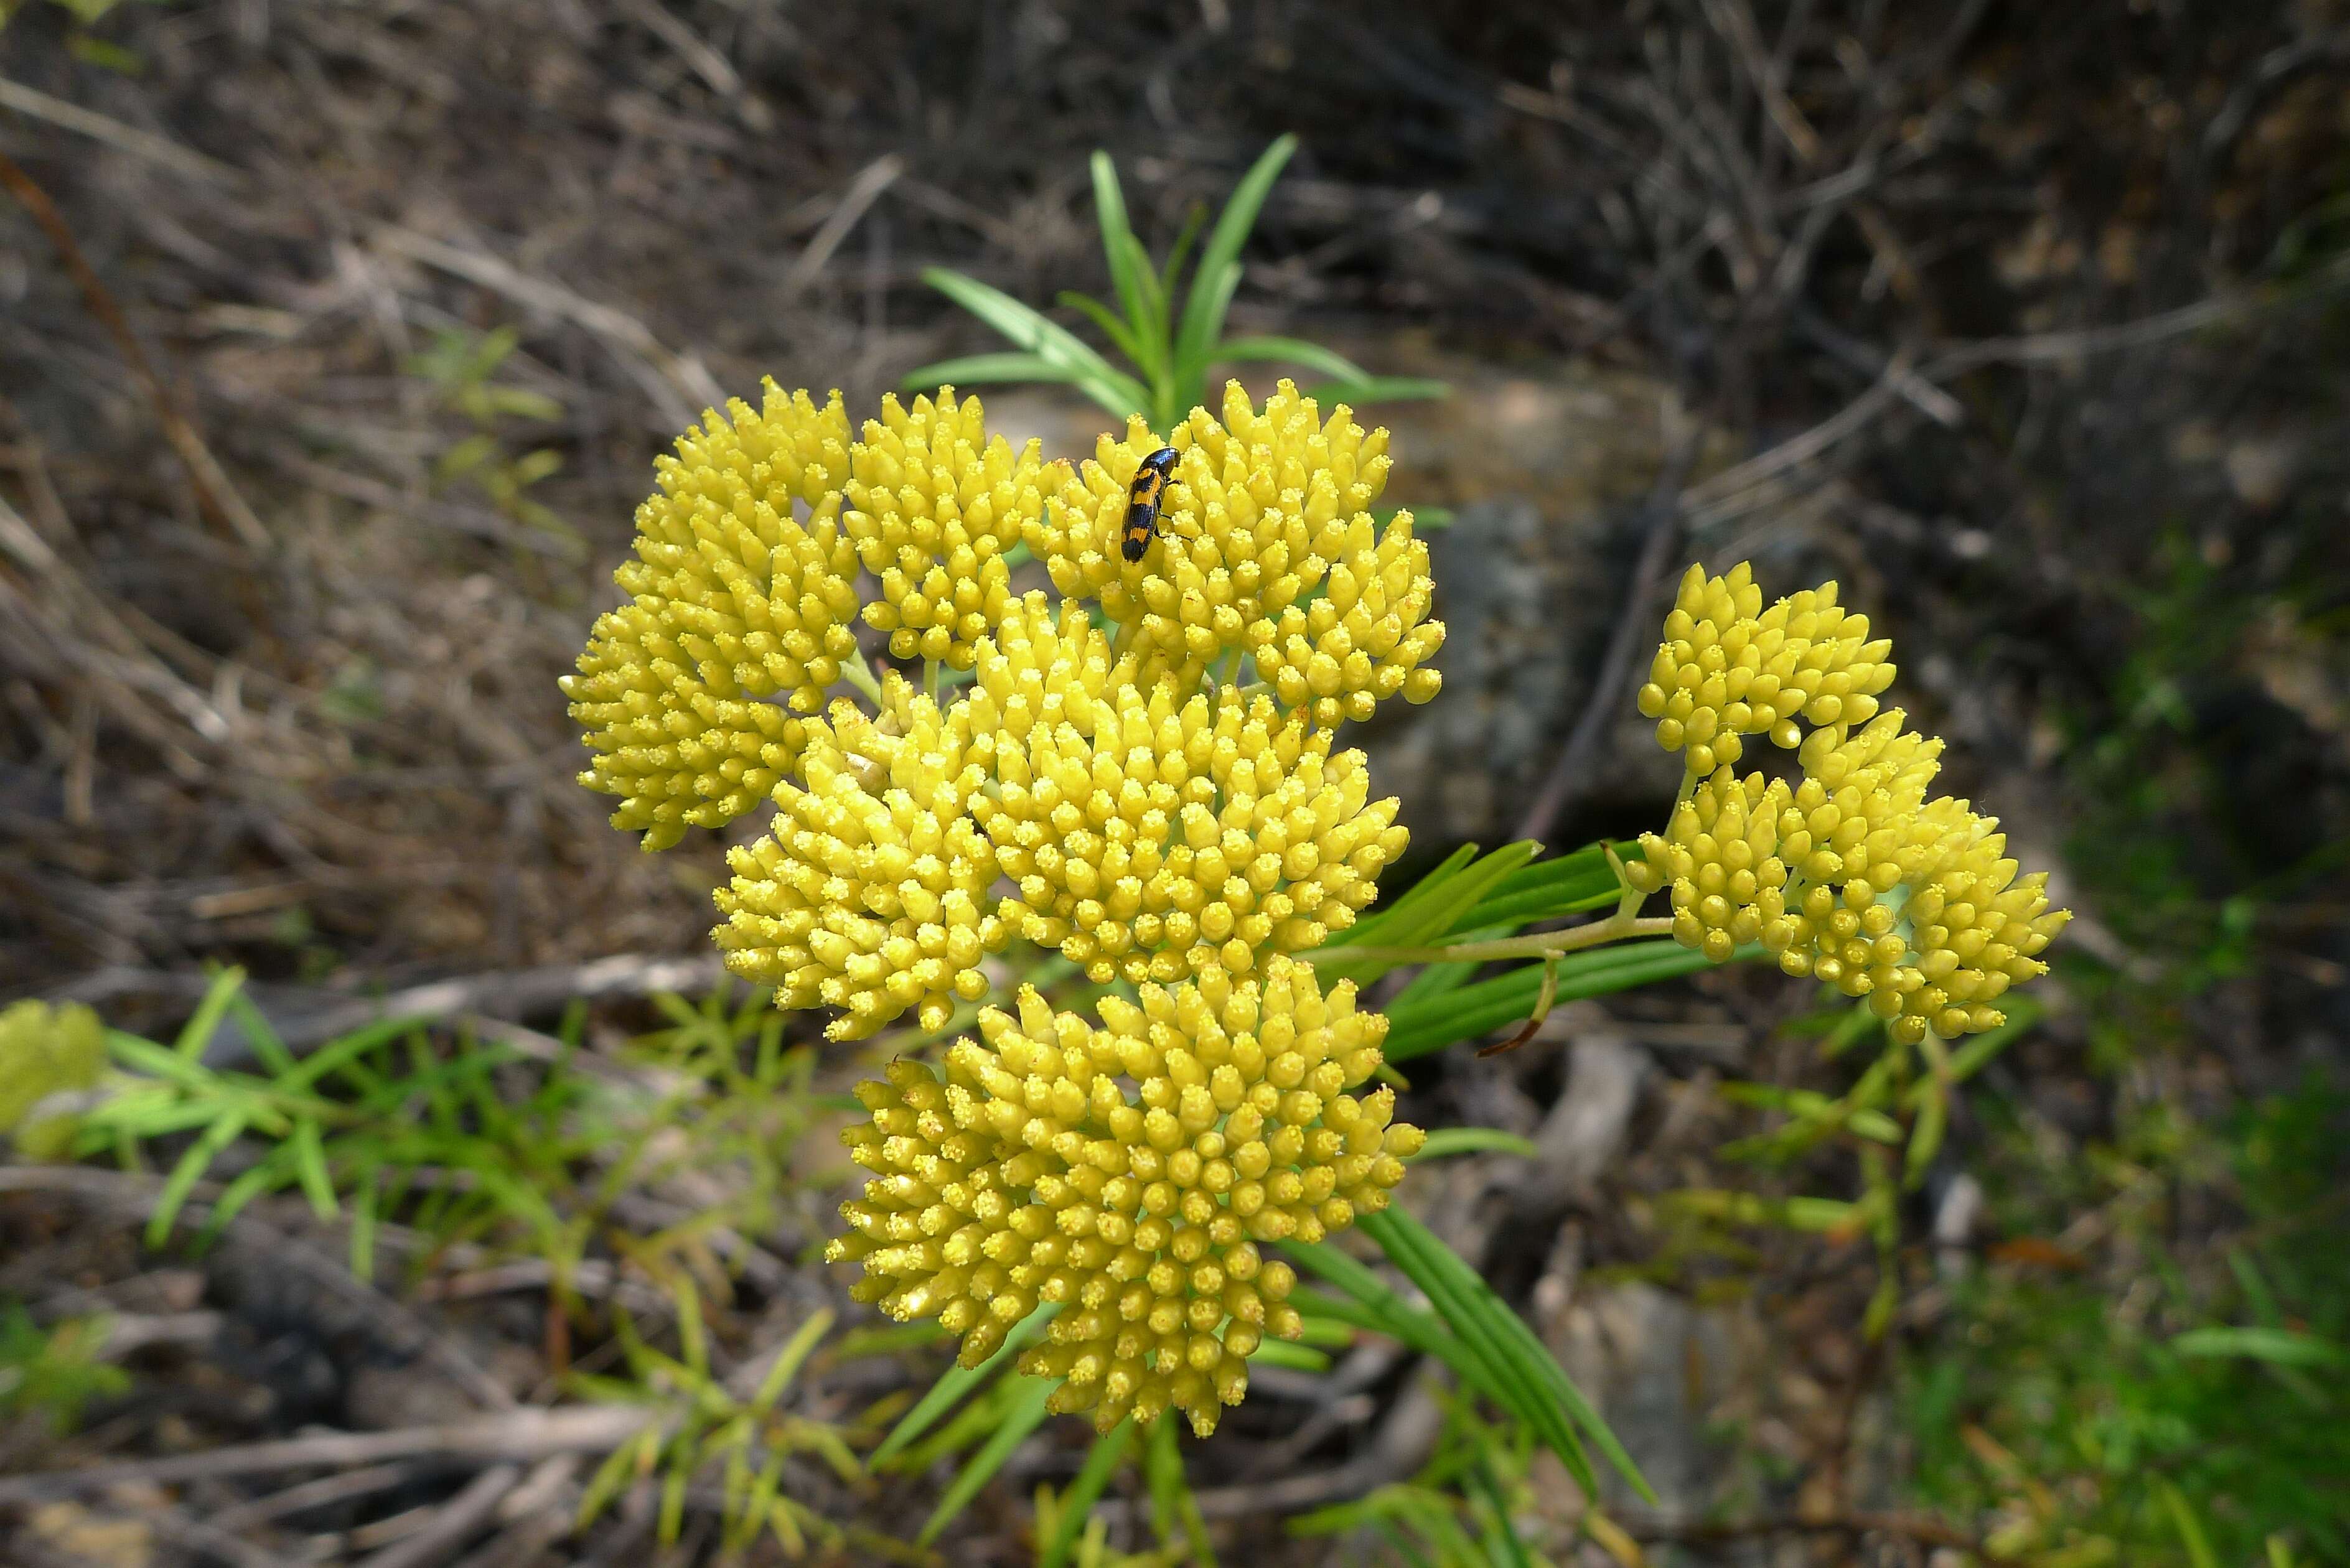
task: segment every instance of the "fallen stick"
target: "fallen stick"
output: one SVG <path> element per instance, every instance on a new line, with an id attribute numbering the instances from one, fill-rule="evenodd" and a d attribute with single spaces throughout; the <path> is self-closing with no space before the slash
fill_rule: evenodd
<path id="1" fill-rule="evenodd" d="M 128 1484 L 169 1485 L 301 1469 L 335 1469 L 421 1458 L 475 1460 L 502 1464 L 539 1459 L 560 1454 L 608 1451 L 631 1438 L 657 1417 L 657 1410 L 635 1405 L 594 1405 L 554 1408 L 530 1407 L 456 1422 L 370 1433 L 325 1431 L 293 1438 L 242 1445 L 153 1459 L 120 1461 L 0 1480 L 0 1502 L 20 1502 Z"/>

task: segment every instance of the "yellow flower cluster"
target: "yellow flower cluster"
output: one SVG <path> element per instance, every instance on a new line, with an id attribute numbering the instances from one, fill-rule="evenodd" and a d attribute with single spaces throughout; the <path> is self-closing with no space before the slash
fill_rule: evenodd
<path id="1" fill-rule="evenodd" d="M 1875 698 L 1891 674 L 1886 642 L 1866 642 L 1866 621 L 1834 607 L 1834 585 L 1788 598 L 1765 614 L 1744 564 L 1721 579 L 1690 569 L 1641 701 L 1669 750 L 1687 743 L 1693 769 L 1666 833 L 1641 836 L 1642 860 L 1626 866 L 1626 879 L 1642 895 L 1669 888 L 1674 937 L 1719 962 L 1757 940 L 1791 975 L 1810 975 L 1868 1003 L 1904 1043 L 1984 1031 L 2005 1021 L 1994 1003 L 2009 986 L 2047 971 L 2038 956 L 2070 917 L 2048 906 L 2045 872 L 2019 877 L 1993 819 L 1976 815 L 1964 801 L 1928 798 L 1943 743 L 1908 730 L 1901 709 L 1877 711 Z M 1796 782 L 1734 774 L 1738 735 L 1768 732 L 1786 744 L 1797 715 L 1821 726 L 1801 740 Z M 1693 771 L 1700 755 L 1725 759 L 1701 775 Z"/>
<path id="2" fill-rule="evenodd" d="M 1140 658 L 1140 677 L 1195 684 L 1220 659 L 1245 650 L 1281 703 L 1326 726 L 1367 716 L 1376 702 L 1399 693 L 1416 704 L 1433 698 L 1441 681 L 1428 662 L 1443 642 L 1443 623 L 1429 618 L 1434 597 L 1425 542 L 1414 537 L 1409 513 L 1399 513 L 1382 533 L 1367 514 L 1390 469 L 1385 430 L 1365 433 L 1342 404 L 1325 421 L 1315 403 L 1284 379 L 1260 412 L 1236 383 L 1228 384 L 1221 420 L 1197 409 L 1163 441 L 1137 416 L 1121 441 L 1101 437 L 1094 461 L 1065 472 L 1055 502 L 1028 535 L 1063 594 L 1096 597 Z M 1181 454 L 1163 496 L 1158 541 L 1140 562 L 1126 563 L 1118 548 L 1131 481 L 1142 459 L 1166 445 Z"/>
<path id="3" fill-rule="evenodd" d="M 1093 1412 L 1099 1429 L 1180 1407 L 1202 1437 L 1246 1390 L 1248 1356 L 1266 1335 L 1295 1339 L 1301 1330 L 1288 1264 L 1263 1257 L 1259 1243 L 1318 1238 L 1384 1206 L 1424 1135 L 1392 1119 L 1393 1093 L 1349 1094 L 1378 1067 L 1385 1017 L 1356 1010 L 1351 982 L 1322 993 L 1307 965 L 1278 956 L 1238 981 L 1213 967 L 1177 988 L 1143 984 L 1138 1004 L 1104 998 L 1098 1027 L 1023 988 L 1017 1017 L 992 1009 L 981 1014 L 981 1041 L 962 1040 L 946 1054 L 944 1080 L 904 1059 L 858 1092 L 872 1118 L 844 1132 L 855 1159 L 873 1173 L 861 1199 L 842 1207 L 851 1229 L 827 1254 L 864 1265 L 855 1293 L 902 1321 L 934 1315 L 962 1338 L 962 1364 L 975 1366 L 1041 1304 L 1056 1308 L 1045 1341 L 1022 1356 L 1022 1372 L 1061 1380 L 1053 1408 Z"/>
<path id="4" fill-rule="evenodd" d="M 29 998 L 0 1009 L 0 1137 L 11 1137 L 20 1158 L 41 1161 L 64 1157 L 75 1135 L 80 1094 L 97 1084 L 107 1058 L 103 1027 L 95 1011 L 79 1002 L 57 1006 Z"/>
<path id="5" fill-rule="evenodd" d="M 576 673 L 560 683 L 596 756 L 580 783 L 622 800 L 612 822 L 657 850 L 678 841 L 687 826 L 720 827 L 761 802 L 793 769 L 804 737 L 801 722 L 766 700 L 783 695 L 793 712 L 813 711 L 854 650 L 856 552 L 838 524 L 838 488 L 847 470 L 847 422 L 837 392 L 820 410 L 804 391 L 787 395 L 768 379 L 762 410 L 735 399 L 723 420 L 714 410 L 657 463 L 660 489 L 637 512 L 636 557 L 615 574 L 629 600 L 598 618 Z"/>
<path id="6" fill-rule="evenodd" d="M 1637 695 L 1640 712 L 1657 721 L 1658 742 L 1668 751 L 1687 750 L 1687 772 L 1700 778 L 1742 756 L 1742 736 L 1767 733 L 1780 747 L 1794 748 L 1802 737 L 1796 719 L 1817 727 L 1865 723 L 1877 712 L 1877 697 L 1894 679 L 1888 639 L 1869 640 L 1867 619 L 1838 607 L 1834 581 L 1781 600 L 1764 611 L 1748 564 L 1742 563 L 1724 576 L 1709 578 L 1700 566 L 1691 566 L 1680 587 L 1648 682 Z"/>
<path id="7" fill-rule="evenodd" d="M 1318 946 L 1375 897 L 1377 874 L 1406 846 L 1392 798 L 1372 803 L 1361 753 L 1331 753 L 1330 733 L 1281 714 L 1268 696 L 1193 695 L 1179 704 L 1169 682 L 1112 688 L 1085 713 L 1057 724 L 1032 723 L 1022 739 L 999 738 L 993 761 L 996 789 L 970 803 L 1017 894 L 1003 900 L 1001 916 L 1030 940 L 1058 949 L 1096 980 L 1170 981 L 1214 966 L 1243 974 L 1260 951 L 1296 951 Z"/>
<path id="8" fill-rule="evenodd" d="M 842 1008 L 829 1030 L 836 1039 L 864 1038 L 911 1008 L 927 1029 L 944 1027 L 955 1001 L 977 1002 L 989 989 L 980 958 L 1003 950 L 1009 934 L 1003 921 L 984 909 L 997 861 L 966 809 L 970 780 L 957 766 L 936 704 L 911 693 L 893 673 L 890 705 L 901 732 L 889 735 L 848 702 L 836 702 L 830 721 L 811 721 L 800 764 L 806 786 L 776 785 L 777 815 L 770 834 L 729 854 L 733 881 L 715 895 L 723 920 L 713 934 L 730 969 L 749 981 L 775 987 L 779 1006 Z"/>
<path id="9" fill-rule="evenodd" d="M 987 439 L 980 399 L 956 400 L 949 388 L 936 398 L 917 397 L 910 410 L 885 395 L 880 421 L 868 421 L 851 456 L 843 526 L 880 587 L 880 601 L 865 607 L 868 623 L 889 634 L 889 651 L 897 658 L 939 659 L 958 670 L 970 669 L 974 644 L 999 622 L 1011 593 L 1005 553 L 1018 544 L 1043 507 L 1041 444 L 1033 439 L 1016 455 L 1003 436 Z"/>
<path id="10" fill-rule="evenodd" d="M 1156 546 L 1129 564 L 1118 545 L 1137 464 L 1163 443 L 1139 419 L 1080 467 L 988 435 L 978 399 L 888 399 L 853 440 L 842 405 L 770 389 L 761 411 L 735 401 L 682 439 L 638 517 L 637 558 L 618 574 L 629 600 L 600 619 L 567 691 L 596 757 L 583 782 L 622 798 L 614 820 L 657 849 L 771 801 L 768 830 L 730 851 L 714 939 L 733 972 L 774 989 L 780 1007 L 833 1009 L 832 1037 L 861 1040 L 904 1021 L 933 1033 L 976 1015 L 979 1033 L 947 1049 L 941 1072 L 902 1056 L 858 1093 L 872 1116 L 846 1134 L 869 1180 L 832 1256 L 864 1263 L 858 1294 L 900 1318 L 937 1315 L 974 1366 L 1041 1306 L 1057 1313 L 1021 1369 L 1058 1382 L 1055 1408 L 1147 1420 L 1179 1407 L 1203 1434 L 1247 1386 L 1247 1358 L 1265 1337 L 1298 1334 L 1290 1268 L 1260 1250 L 1284 1239 L 1317 1240 L 1382 1207 L 1422 1135 L 1394 1121 L 1391 1092 L 1353 1093 L 1378 1066 L 1387 1022 L 1295 958 L 1353 922 L 1408 841 L 1393 799 L 1373 800 L 1363 754 L 1334 744 L 1335 727 L 1394 696 L 1424 702 L 1438 690 L 1428 548 L 1403 513 L 1380 528 L 1368 512 L 1388 472 L 1386 433 L 1319 410 L 1287 383 L 1259 410 L 1233 385 L 1218 418 L 1196 410 L 1169 438 L 1180 452 Z M 1014 937 L 1058 950 L 1097 985 L 1133 984 L 1139 1002 L 1103 996 L 1090 1023 L 1023 989 L 1016 1014 L 981 1009 Z M 1024 545 L 1058 592 L 1014 593 L 1012 571 Z M 875 656 L 924 661 L 922 690 Z"/>

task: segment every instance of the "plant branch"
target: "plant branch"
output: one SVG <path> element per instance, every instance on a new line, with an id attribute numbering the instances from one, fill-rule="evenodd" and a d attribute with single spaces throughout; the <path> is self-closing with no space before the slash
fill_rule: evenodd
<path id="1" fill-rule="evenodd" d="M 1635 937 L 1670 935 L 1673 922 L 1669 917 L 1638 917 L 1620 910 L 1608 919 L 1562 931 L 1539 932 L 1487 941 L 1429 947 L 1343 946 L 1324 948 L 1309 955 L 1314 961 L 1337 963 L 1369 961 L 1394 964 L 1441 962 L 1477 962 L 1521 958 L 1547 959 Z"/>

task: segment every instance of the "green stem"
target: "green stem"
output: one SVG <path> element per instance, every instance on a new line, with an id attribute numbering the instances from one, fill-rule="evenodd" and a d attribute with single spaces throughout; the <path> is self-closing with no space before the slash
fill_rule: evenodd
<path id="1" fill-rule="evenodd" d="M 1619 912 L 1608 919 L 1563 931 L 1540 932 L 1493 940 L 1432 947 L 1340 946 L 1325 948 L 1305 956 L 1317 963 L 1367 961 L 1393 964 L 1440 962 L 1477 962 L 1520 958 L 1546 959 L 1634 937 L 1670 935 L 1673 922 L 1669 917 L 1638 918 Z"/>
<path id="2" fill-rule="evenodd" d="M 939 698 L 941 664 L 940 660 L 933 659 L 925 659 L 923 662 L 923 688 L 925 693 L 934 704 Z"/>
<path id="3" fill-rule="evenodd" d="M 865 696 L 879 708 L 883 705 L 884 697 L 880 682 L 859 649 L 852 652 L 850 659 L 842 667 L 842 675 L 857 691 Z"/>

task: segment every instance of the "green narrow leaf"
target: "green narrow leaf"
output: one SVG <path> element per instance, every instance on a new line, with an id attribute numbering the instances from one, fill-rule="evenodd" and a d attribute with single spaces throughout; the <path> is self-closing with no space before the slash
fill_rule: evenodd
<path id="1" fill-rule="evenodd" d="M 296 1060 L 278 1034 L 249 996 L 241 988 L 230 992 L 230 1007 L 246 1035 L 255 1056 L 274 1076 L 283 1077 L 297 1071 Z"/>
<path id="2" fill-rule="evenodd" d="M 2213 1326 L 2185 1331 L 2168 1341 L 2171 1350 L 2196 1358 L 2242 1357 L 2281 1366 L 2350 1367 L 2350 1351 L 2321 1338 L 2287 1329 L 2252 1326 Z"/>
<path id="3" fill-rule="evenodd" d="M 1209 358 L 1209 344 L 1191 345 L 1188 337 L 1179 340 L 1171 379 L 1179 395 L 1204 404 L 1207 400 L 1205 375 Z M 1200 284 L 1205 281 L 1204 309 L 1219 331 L 1243 275 L 1242 265 L 1236 261 L 1224 264 L 1217 274 L 1196 276 L 1192 297 L 1195 304 L 1202 299 Z"/>
<path id="4" fill-rule="evenodd" d="M 1315 1375 L 1328 1372 L 1333 1363 L 1327 1355 L 1308 1346 L 1267 1337 L 1248 1358 L 1252 1362 Z"/>
<path id="5" fill-rule="evenodd" d="M 697 1292 L 689 1276 L 681 1272 L 671 1288 L 675 1303 L 681 1356 L 684 1366 L 698 1382 L 707 1380 L 708 1366 L 704 1323 Z"/>
<path id="6" fill-rule="evenodd" d="M 1929 1087 L 1914 1125 L 1904 1159 L 1904 1188 L 1913 1189 L 1921 1184 L 1941 1146 L 1947 1127 L 1949 1099 L 1947 1088 L 1939 1079 L 1929 1077 L 1922 1081 Z"/>
<path id="7" fill-rule="evenodd" d="M 660 1497 L 657 1537 L 664 1546 L 674 1545 L 681 1537 L 687 1488 L 691 1477 L 694 1458 L 687 1445 L 680 1443 L 663 1480 Z"/>
<path id="8" fill-rule="evenodd" d="M 1147 350 L 1133 327 L 1117 317 L 1100 300 L 1076 291 L 1063 291 L 1055 297 L 1065 307 L 1076 309 L 1094 322 L 1126 357 L 1148 371 Z"/>
<path id="9" fill-rule="evenodd" d="M 294 1123 L 290 1142 L 298 1179 L 315 1213 L 321 1220 L 331 1220 L 340 1214 L 327 1162 L 318 1122 L 305 1117 Z"/>
<path id="10" fill-rule="evenodd" d="M 1400 1063 L 1475 1037 L 1526 1016 L 1541 991 L 1544 965 L 1537 961 L 1409 1006 L 1399 1002 L 1388 1011 L 1389 1031 L 1381 1050 L 1388 1064 Z M 1712 967 L 1701 953 L 1666 938 L 1621 943 L 1570 954 L 1559 961 L 1555 1003 L 1610 993 Z M 1740 950 L 1739 959 L 1761 955 L 1762 949 Z"/>
<path id="11" fill-rule="evenodd" d="M 805 1551 L 804 1542 L 797 1539 L 796 1526 L 786 1512 L 779 1515 L 775 1504 L 789 1454 L 780 1449 L 772 1453 L 747 1490 L 742 1511 L 743 1533 L 734 1543 L 734 1550 L 743 1549 L 764 1529 L 775 1530 L 788 1555 L 796 1557 Z"/>
<path id="12" fill-rule="evenodd" d="M 1308 340 L 1274 335 L 1255 335 L 1222 340 L 1214 347 L 1211 362 L 1225 360 L 1286 363 L 1303 366 L 1343 381 L 1365 382 L 1373 379 L 1368 372 L 1336 352 Z"/>
<path id="13" fill-rule="evenodd" d="M 1205 1524 L 1191 1491 L 1180 1453 L 1178 1417 L 1171 1411 L 1162 1415 L 1149 1429 L 1144 1458 L 1145 1477 L 1152 1498 L 1155 1525 L 1162 1542 L 1171 1545 L 1175 1529 L 1179 1527 L 1188 1541 L 1193 1563 L 1203 1568 L 1214 1568 L 1215 1559 L 1207 1541 Z"/>
<path id="14" fill-rule="evenodd" d="M 1387 907 L 1359 919 L 1347 932 L 1347 942 L 1378 945 L 1384 941 L 1385 933 L 1405 916 L 1435 898 L 1447 882 L 1477 858 L 1478 846 L 1469 843 L 1455 849 Z"/>
<path id="15" fill-rule="evenodd" d="M 1448 940 L 1461 940 L 1461 928 L 1511 927 L 1606 908 L 1618 901 L 1622 891 L 1603 844 L 1593 844 L 1568 854 L 1526 864 L 1501 878 L 1446 934 Z"/>
<path id="16" fill-rule="evenodd" d="M 1055 1532 L 1040 1561 L 1039 1568 L 1063 1568 L 1088 1518 L 1130 1445 L 1134 1430 L 1131 1417 L 1122 1419 L 1109 1433 L 1096 1438 L 1079 1472 L 1062 1497 Z"/>
<path id="17" fill-rule="evenodd" d="M 245 977 L 243 969 L 230 966 L 218 971 L 199 1004 L 176 1038 L 173 1049 L 178 1057 L 187 1061 L 197 1061 L 216 1030 Z"/>
<path id="18" fill-rule="evenodd" d="M 1428 1133 L 1421 1149 L 1410 1158 L 1415 1162 L 1477 1152 L 1503 1152 L 1531 1158 L 1540 1152 L 1533 1140 L 1501 1129 L 1482 1127 L 1454 1127 L 1436 1129 Z"/>
<path id="19" fill-rule="evenodd" d="M 1462 1262 L 1457 1270 L 1445 1268 L 1442 1259 L 1460 1260 L 1419 1225 L 1393 1209 L 1361 1220 L 1361 1228 L 1428 1297 L 1431 1305 L 1466 1353 L 1465 1375 L 1481 1391 L 1526 1421 L 1587 1492 L 1596 1490 L 1596 1477 L 1563 1403 L 1547 1397 L 1539 1369 L 1531 1366 L 1501 1329 L 1500 1317 L 1514 1318 Z"/>
<path id="20" fill-rule="evenodd" d="M 1430 945 L 1462 922 L 1488 892 L 1530 860 L 1540 846 L 1524 839 L 1477 858 L 1474 845 L 1464 846 L 1427 875 L 1390 908 L 1356 924 L 1328 945 L 1407 948 Z M 1315 965 L 1326 980 L 1352 979 L 1361 985 L 1401 964 L 1381 960 L 1366 959 Z"/>
<path id="21" fill-rule="evenodd" d="M 1143 411 L 1148 400 L 1146 389 L 1130 377 L 1116 370 L 1089 346 L 1027 306 L 975 279 L 948 269 L 931 267 L 922 272 L 923 280 L 1017 345 L 1073 373 L 1072 382 L 1107 410 L 1120 417 Z"/>
<path id="22" fill-rule="evenodd" d="M 227 1184 L 211 1207 L 210 1213 L 195 1241 L 195 1250 L 201 1251 L 210 1247 L 244 1207 L 256 1198 L 283 1185 L 286 1179 L 281 1161 L 272 1160 L 252 1167 Z"/>
<path id="23" fill-rule="evenodd" d="M 1399 919 L 1391 929 L 1381 933 L 1380 945 L 1416 946 L 1435 942 L 1472 914 L 1480 901 L 1504 879 L 1525 867 L 1540 850 L 1540 845 L 1532 840 L 1519 840 L 1493 851 L 1451 877 L 1426 903 L 1414 909 L 1408 919 Z"/>
<path id="24" fill-rule="evenodd" d="M 1534 1568 L 1533 1559 L 1515 1529 L 1506 1500 L 1492 1472 L 1490 1454 L 1484 1454 L 1470 1468 L 1465 1478 L 1468 1487 L 1474 1490 L 1490 1512 L 1492 1527 L 1483 1537 L 1488 1559 L 1497 1568 Z"/>
<path id="25" fill-rule="evenodd" d="M 1017 1392 L 1001 1424 L 977 1453 L 956 1476 L 915 1539 L 918 1546 L 928 1548 L 989 1481 L 1019 1446 L 1046 1418 L 1048 1402 L 1057 1384 L 1052 1380 L 1017 1375 Z"/>
<path id="26" fill-rule="evenodd" d="M 1393 1238 L 1435 1278 L 1470 1303 L 1482 1324 L 1495 1332 L 1516 1361 L 1564 1408 L 1577 1427 L 1645 1501 L 1654 1505 L 1657 1498 L 1616 1436 L 1525 1322 L 1499 1299 L 1467 1263 L 1404 1210 L 1393 1207 L 1361 1222 L 1366 1230 L 1409 1275 L 1411 1269 L 1388 1242 Z M 1437 1300 L 1429 1280 L 1414 1275 L 1414 1282 Z M 1456 1332 L 1463 1332 L 1462 1323 L 1451 1323 Z"/>
<path id="27" fill-rule="evenodd" d="M 380 1165 L 370 1164 L 363 1172 L 354 1189 L 354 1210 L 350 1239 L 352 1273 L 359 1280 L 371 1282 L 380 1197 Z"/>
<path id="28" fill-rule="evenodd" d="M 925 392 L 941 387 L 1036 382 L 1068 384 L 1078 379 L 1078 372 L 1054 364 L 1036 354 L 1005 352 L 977 355 L 937 362 L 907 373 L 899 383 L 900 391 Z"/>
<path id="29" fill-rule="evenodd" d="M 1358 408 L 1378 403 L 1414 400 L 1440 400 L 1453 395 L 1449 382 L 1429 378 L 1372 376 L 1357 379 L 1316 383 L 1301 393 L 1325 404 L 1338 400 Z"/>
<path id="30" fill-rule="evenodd" d="M 1218 219 L 1202 251 L 1186 303 L 1178 337 L 1175 363 L 1179 383 L 1188 384 L 1205 364 L 1210 348 L 1222 335 L 1224 315 L 1239 274 L 1239 257 L 1274 183 L 1298 144 L 1295 135 L 1284 135 L 1271 144 L 1242 179 Z"/>
<path id="31" fill-rule="evenodd" d="M 941 1415 L 990 1377 L 998 1366 L 1018 1353 L 1041 1332 L 1057 1309 L 1056 1303 L 1045 1303 L 1009 1332 L 1003 1344 L 976 1367 L 951 1366 L 916 1406 L 903 1417 L 872 1455 L 869 1463 L 878 1466 L 889 1460 L 922 1435 Z"/>
<path id="32" fill-rule="evenodd" d="M 1175 241 L 1160 271 L 1160 292 L 1162 299 L 1170 302 L 1175 295 L 1177 281 L 1205 224 L 1207 214 L 1204 203 L 1194 202 L 1188 208 Z"/>
<path id="33" fill-rule="evenodd" d="M 226 1108 L 201 1138 L 185 1151 L 161 1189 L 145 1233 L 146 1246 L 159 1249 L 166 1243 L 179 1211 L 213 1159 L 242 1134 L 247 1119 L 244 1107 Z"/>
<path id="34" fill-rule="evenodd" d="M 761 1382 L 750 1407 L 762 1414 L 773 1407 L 802 1365 L 835 1323 L 835 1314 L 829 1307 L 820 1309 L 807 1319 L 786 1342 Z"/>
<path id="35" fill-rule="evenodd" d="M 2191 1505 L 2175 1484 L 2164 1479 L 2157 1483 L 2157 1489 L 2171 1519 L 2192 1568 L 2219 1568 L 2218 1559 Z"/>
<path id="36" fill-rule="evenodd" d="M 1166 383 L 1172 350 L 1169 316 L 1169 301 L 1146 248 L 1139 238 L 1129 234 L 1127 243 L 1143 307 L 1143 316 L 1133 324 L 1137 337 L 1150 352 L 1150 358 L 1138 361 L 1157 388 Z"/>
<path id="37" fill-rule="evenodd" d="M 1134 254 L 1136 247 L 1115 165 L 1107 151 L 1097 149 L 1090 157 L 1089 167 L 1096 205 L 1096 215 L 1109 274 L 1120 306 L 1133 327 L 1128 338 L 1145 330 L 1149 320 L 1143 286 L 1138 277 Z M 1122 344 L 1129 358 L 1148 374 L 1150 368 L 1143 355 Z"/>
<path id="38" fill-rule="evenodd" d="M 657 1452 L 661 1434 L 657 1427 L 650 1427 L 616 1448 L 598 1467 L 585 1491 L 576 1519 L 576 1528 L 584 1528 L 595 1520 L 630 1480 L 632 1473 L 641 1469 L 649 1461 L 650 1454 Z"/>

